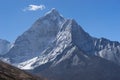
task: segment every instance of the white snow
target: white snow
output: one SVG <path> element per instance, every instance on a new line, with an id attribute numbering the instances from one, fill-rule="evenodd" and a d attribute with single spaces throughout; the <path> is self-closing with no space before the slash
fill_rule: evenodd
<path id="1" fill-rule="evenodd" d="M 55 41 L 55 38 L 60 28 L 62 23 L 64 22 L 64 18 L 61 17 L 57 11 L 53 9 L 53 10 L 48 13 L 43 17 L 42 17 L 35 22 L 30 29 L 29 29 L 20 36 L 17 39 L 14 44 L 14 48 L 13 46 L 12 49 L 7 53 L 9 54 L 8 57 L 12 58 L 13 62 L 18 63 L 25 62 L 23 61 L 29 60 L 40 55 L 53 41 L 54 39 Z"/>
<path id="2" fill-rule="evenodd" d="M 33 69 L 35 67 L 30 66 L 37 61 L 37 57 L 34 58 L 29 60 L 21 63 L 16 67 L 20 67 L 18 68 L 28 70 L 30 69 Z"/>
<path id="3" fill-rule="evenodd" d="M 55 64 L 57 64 L 71 57 L 76 48 L 75 46 L 76 46 L 82 50 L 86 52 L 84 53 L 89 53 L 93 55 L 93 54 L 101 57 L 105 59 L 120 63 L 120 57 L 117 55 L 120 55 L 120 44 L 118 44 L 116 45 L 115 43 L 108 40 L 100 39 L 95 39 L 87 34 L 74 20 L 70 19 L 66 19 L 62 16 L 54 9 L 51 10 L 51 11 L 45 14 L 46 15 L 42 17 L 35 22 L 30 29 L 23 33 L 22 35 L 18 37 L 14 44 L 10 45 L 12 44 L 5 42 L 0 43 L 0 55 L 2 55 L 8 52 L 9 55 L 7 57 L 9 58 L 0 58 L 3 60 L 7 62 L 9 62 L 10 59 L 12 59 L 14 63 L 10 63 L 22 69 L 28 70 L 30 69 L 34 69 L 34 68 L 46 63 L 51 62 L 55 62 Z M 75 52 L 75 55 L 72 60 L 72 65 L 78 65 L 79 61 L 79 57 Z M 61 58 L 58 61 L 57 57 L 62 54 L 63 54 Z M 88 58 L 88 56 L 84 55 L 85 58 Z M 71 47 L 71 44 L 76 45 Z M 70 47 L 67 51 L 66 47 L 67 48 Z M 110 44 L 112 43 L 113 45 Z"/>

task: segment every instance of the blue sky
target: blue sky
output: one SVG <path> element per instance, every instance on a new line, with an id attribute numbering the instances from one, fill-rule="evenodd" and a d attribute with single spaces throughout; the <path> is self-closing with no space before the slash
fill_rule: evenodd
<path id="1" fill-rule="evenodd" d="M 33 23 L 40 17 L 42 16 L 52 8 L 56 8 L 64 17 L 68 18 L 72 18 L 76 20 L 83 28 L 86 32 L 90 33 L 90 35 L 100 38 L 101 37 L 105 37 L 112 40 L 116 41 L 120 41 L 120 36 L 119 38 L 120 30 L 120 0 L 0 0 L 0 38 L 3 39 L 10 40 L 8 41 L 14 42 L 15 39 L 25 31 L 29 28 L 30 28 Z"/>

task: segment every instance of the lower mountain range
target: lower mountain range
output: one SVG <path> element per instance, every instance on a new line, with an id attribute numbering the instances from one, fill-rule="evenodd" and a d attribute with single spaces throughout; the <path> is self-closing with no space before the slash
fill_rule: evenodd
<path id="1" fill-rule="evenodd" d="M 2 60 L 19 68 L 27 71 L 33 74 L 45 76 L 46 77 L 50 80 L 120 80 L 120 43 L 116 41 L 111 41 L 107 39 L 103 38 L 96 38 L 91 36 L 86 32 L 85 32 L 79 24 L 73 19 L 67 19 L 60 15 L 57 10 L 53 9 L 47 13 L 42 17 L 37 20 L 31 27 L 20 36 L 16 39 L 15 43 L 11 43 L 7 41 L 3 40 L 0 40 L 0 55 L 1 60 Z"/>

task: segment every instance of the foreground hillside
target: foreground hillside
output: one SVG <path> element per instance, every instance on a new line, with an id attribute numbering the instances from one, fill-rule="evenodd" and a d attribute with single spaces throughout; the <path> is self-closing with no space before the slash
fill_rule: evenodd
<path id="1" fill-rule="evenodd" d="M 26 72 L 19 69 L 8 64 L 1 61 L 0 62 L 0 80 L 45 80 L 45 79 L 33 76 L 30 74 L 26 73 Z"/>

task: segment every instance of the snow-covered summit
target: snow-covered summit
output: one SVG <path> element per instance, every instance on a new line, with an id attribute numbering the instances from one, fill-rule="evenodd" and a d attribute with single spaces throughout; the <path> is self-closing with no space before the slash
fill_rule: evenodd
<path id="1" fill-rule="evenodd" d="M 111 41 L 106 39 L 100 38 L 102 39 L 95 38 L 91 36 L 86 32 L 83 29 L 74 19 L 67 19 L 60 15 L 58 11 L 54 9 L 53 9 L 47 13 L 42 17 L 37 20 L 31 27 L 20 36 L 17 38 L 14 44 L 14 45 L 5 56 L 6 57 L 10 59 L 11 63 L 16 65 L 23 69 L 33 69 L 39 66 L 49 63 L 55 64 L 55 65 L 67 59 L 73 55 L 75 57 L 72 57 L 74 62 L 73 65 L 77 65 L 78 61 L 82 57 L 79 57 L 77 56 L 79 52 L 80 51 L 84 52 L 86 56 L 86 54 L 98 56 L 103 58 L 114 62 L 120 64 L 120 56 L 119 58 L 120 52 L 120 43 Z M 78 52 L 75 51 L 77 50 Z"/>
<path id="2" fill-rule="evenodd" d="M 45 14 L 45 16 L 50 15 L 56 16 L 60 16 L 59 12 L 54 8 L 53 7 L 50 11 Z"/>
<path id="3" fill-rule="evenodd" d="M 80 25 L 78 25 L 76 21 L 72 19 L 66 19 L 62 25 L 53 42 L 42 52 L 40 56 L 34 58 L 26 61 L 22 63 L 20 63 L 18 67 L 22 69 L 33 69 L 33 70 L 37 67 L 44 65 L 48 66 L 48 64 L 49 64 L 49 67 L 54 66 L 63 62 L 68 59 L 73 60 L 71 64 L 72 66 L 77 65 L 79 64 L 79 60 L 81 60 L 81 57 L 79 56 L 78 58 L 79 53 L 84 52 L 81 56 L 83 56 L 87 59 L 89 59 L 89 56 L 86 55 L 93 55 L 98 56 L 111 61 L 116 62 L 119 64 L 118 61 L 120 61 L 118 56 L 116 55 L 118 54 L 120 54 L 119 49 L 120 51 L 120 44 L 115 42 L 109 41 L 111 40 L 103 39 L 104 38 L 99 39 L 91 37 L 88 33 L 84 31 Z M 118 53 L 115 52 L 118 51 Z M 68 64 L 66 63 L 65 63 L 66 65 Z M 104 47 L 99 47 L 102 46 Z M 114 53 L 115 55 L 113 55 Z M 51 63 L 50 65 L 49 63 Z M 108 47 L 110 48 L 107 48 Z M 111 51 L 112 50 L 114 51 Z"/>
<path id="4" fill-rule="evenodd" d="M 40 18 L 33 24 L 31 28 L 24 32 L 22 35 L 17 38 L 12 49 L 8 52 L 5 56 L 10 58 L 11 62 L 16 63 L 24 62 L 25 61 L 35 57 L 41 54 L 42 51 L 48 47 L 55 38 L 57 34 L 58 33 L 62 23 L 66 20 L 58 14 L 60 13 L 58 13 L 55 9 L 53 10 L 52 10 L 44 16 Z"/>

